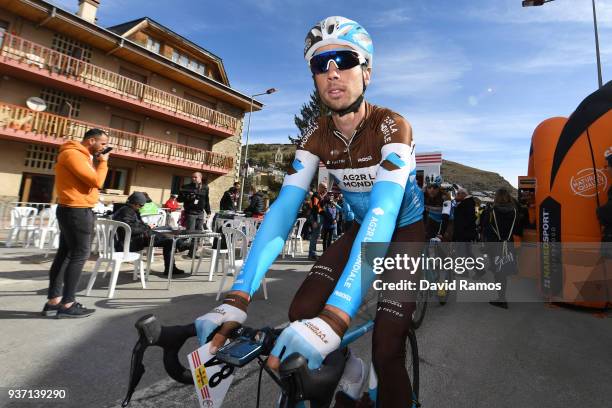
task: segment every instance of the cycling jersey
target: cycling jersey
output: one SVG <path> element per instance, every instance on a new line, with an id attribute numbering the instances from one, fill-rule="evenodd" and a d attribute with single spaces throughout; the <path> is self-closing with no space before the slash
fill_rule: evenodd
<path id="1" fill-rule="evenodd" d="M 410 139 L 410 130 L 406 121 L 398 114 L 387 109 L 371 105 L 365 102 L 365 117 L 348 141 L 336 128 L 330 116 L 322 117 L 306 131 L 297 149 L 294 161 L 285 178 L 279 196 L 272 205 L 257 233 L 247 259 L 232 288 L 252 294 L 258 287 L 266 271 L 280 252 L 320 161 L 324 163 L 355 215 L 355 219 L 361 226 L 350 252 L 349 259 L 328 304 L 335 306 L 353 316 L 361 304 L 361 242 L 389 242 L 396 228 L 423 220 L 423 195 L 416 183 L 416 167 L 414 144 Z M 368 276 L 363 283 L 373 280 Z"/>

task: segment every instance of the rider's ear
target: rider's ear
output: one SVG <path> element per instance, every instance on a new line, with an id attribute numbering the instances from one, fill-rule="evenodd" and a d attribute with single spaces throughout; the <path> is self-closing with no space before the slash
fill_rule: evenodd
<path id="1" fill-rule="evenodd" d="M 367 86 L 370 84 L 372 68 L 364 65 L 362 65 L 363 69 L 362 68 L 363 74 L 363 79 L 366 86 Z"/>

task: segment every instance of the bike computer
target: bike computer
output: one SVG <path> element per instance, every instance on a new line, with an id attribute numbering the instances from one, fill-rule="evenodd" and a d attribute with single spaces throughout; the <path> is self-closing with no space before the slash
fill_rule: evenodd
<path id="1" fill-rule="evenodd" d="M 261 354 L 261 351 L 263 347 L 263 343 L 247 338 L 242 337 L 235 340 L 218 350 L 216 356 L 218 359 L 233 366 L 239 367 L 243 366 Z"/>

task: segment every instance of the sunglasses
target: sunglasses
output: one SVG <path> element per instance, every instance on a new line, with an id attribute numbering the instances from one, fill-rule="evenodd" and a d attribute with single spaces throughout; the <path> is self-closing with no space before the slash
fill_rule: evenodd
<path id="1" fill-rule="evenodd" d="M 345 70 L 350 69 L 358 65 L 365 64 L 366 62 L 365 58 L 353 51 L 349 50 L 332 50 L 313 56 L 310 60 L 310 69 L 313 74 L 321 74 L 327 72 L 329 69 L 329 65 L 332 60 L 339 70 Z"/>

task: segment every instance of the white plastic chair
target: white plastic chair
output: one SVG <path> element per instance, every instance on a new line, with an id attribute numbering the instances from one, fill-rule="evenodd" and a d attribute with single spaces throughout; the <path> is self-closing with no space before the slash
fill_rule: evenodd
<path id="1" fill-rule="evenodd" d="M 17 206 L 11 209 L 11 228 L 6 245 L 7 247 L 11 247 L 14 242 L 18 242 L 22 232 L 25 232 L 24 242 L 28 242 L 29 236 L 38 227 L 35 225 L 37 209 L 34 207 L 21 207 Z"/>
<path id="2" fill-rule="evenodd" d="M 109 286 L 108 294 L 108 298 L 113 298 L 119 273 L 122 263 L 126 262 L 130 262 L 134 263 L 134 280 L 136 280 L 136 273 L 140 273 L 140 278 L 143 289 L 146 289 L 145 276 L 145 270 L 142 264 L 141 252 L 129 252 L 131 237 L 131 229 L 129 225 L 122 222 L 111 220 L 103 220 L 101 219 L 96 221 L 96 234 L 98 235 L 99 247 L 99 257 L 95 265 L 89 280 L 87 287 L 86 295 L 89 296 L 93 287 L 100 265 L 104 262 L 108 263 L 104 273 L 105 276 L 109 268 L 113 268 Z M 117 253 L 114 248 L 118 228 L 123 228 L 125 235 L 123 245 L 123 251 Z"/>
<path id="3" fill-rule="evenodd" d="M 209 270 L 209 281 L 212 281 L 218 266 L 218 264 L 221 260 L 223 274 L 226 274 L 226 262 L 228 251 L 227 249 L 217 249 L 217 246 L 209 247 L 203 246 L 200 250 L 199 259 L 194 274 L 198 273 L 203 257 L 210 251 L 211 258 L 211 262 Z M 217 219 L 215 223 L 215 231 L 221 231 L 227 227 L 234 227 L 236 223 L 233 219 Z M 216 239 L 222 239 L 220 237 Z M 212 243 L 214 243 L 214 237 Z"/>
<path id="4" fill-rule="evenodd" d="M 57 204 L 54 204 L 40 211 L 37 217 L 38 218 L 37 227 L 31 234 L 28 234 L 28 239 L 26 247 L 29 247 L 32 241 L 37 248 L 44 249 L 48 239 L 49 245 L 49 249 L 53 248 L 57 248 L 57 246 L 59 235 L 59 229 L 56 216 Z"/>
<path id="5" fill-rule="evenodd" d="M 249 245 L 249 247 L 252 242 L 256 234 L 258 228 L 261 223 L 262 219 L 250 218 L 245 218 L 244 221 L 244 230 L 248 240 Z"/>
<path id="6" fill-rule="evenodd" d="M 227 244 L 228 260 L 228 265 L 229 265 L 227 273 L 224 273 L 219 286 L 216 298 L 217 302 L 219 300 L 224 288 L 224 285 L 228 275 L 236 276 L 240 270 L 247 256 L 248 246 L 248 240 L 246 234 L 238 229 L 230 227 L 222 227 L 222 233 L 225 238 Z M 267 291 L 267 283 L 265 277 L 262 282 L 264 297 L 267 301 L 268 298 Z M 240 254 L 239 257 L 236 255 Z"/>
<path id="7" fill-rule="evenodd" d="M 302 254 L 304 253 L 303 248 L 302 234 L 302 230 L 306 222 L 306 218 L 298 218 L 295 223 L 291 230 L 283 248 L 282 258 L 284 258 L 286 253 L 288 253 L 295 258 L 296 248 L 299 241 L 299 253 Z"/>
<path id="8" fill-rule="evenodd" d="M 162 227 L 166 226 L 166 219 L 167 213 L 163 210 L 159 209 L 157 214 L 144 215 L 142 216 L 141 217 L 144 223 L 149 224 L 152 228 L 157 227 Z"/>
<path id="9" fill-rule="evenodd" d="M 173 211 L 168 214 L 168 226 L 172 228 L 173 229 L 179 229 L 179 225 L 178 222 L 180 218 L 181 215 L 181 211 Z"/>

